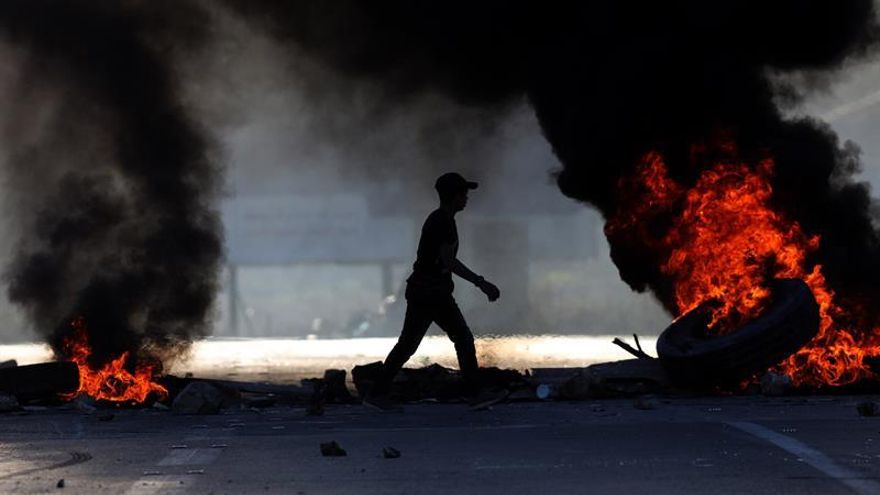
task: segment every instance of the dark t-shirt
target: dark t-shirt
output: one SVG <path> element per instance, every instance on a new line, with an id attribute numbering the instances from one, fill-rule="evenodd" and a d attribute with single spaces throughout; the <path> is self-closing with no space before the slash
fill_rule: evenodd
<path id="1" fill-rule="evenodd" d="M 408 280 L 407 293 L 407 298 L 438 296 L 451 294 L 453 289 L 452 275 L 449 269 L 444 266 L 440 256 L 440 247 L 447 244 L 451 244 L 453 248 L 453 255 L 457 255 L 458 245 L 458 238 L 457 229 L 453 215 L 439 207 L 428 216 L 422 228 L 417 254 L 417 258 L 413 266 L 413 272 Z"/>

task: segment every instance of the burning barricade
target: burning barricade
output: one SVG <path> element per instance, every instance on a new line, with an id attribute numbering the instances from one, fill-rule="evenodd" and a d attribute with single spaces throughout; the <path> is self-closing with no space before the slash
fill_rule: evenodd
<path id="1" fill-rule="evenodd" d="M 721 156 L 712 166 L 694 165 L 701 172 L 690 189 L 671 178 L 661 154 L 647 153 L 633 175 L 621 180 L 618 187 L 623 201 L 617 215 L 610 218 L 605 230 L 610 240 L 623 247 L 639 243 L 658 255 L 659 274 L 666 282 L 679 318 L 659 337 L 657 348 L 659 357 L 674 380 L 681 384 L 728 385 L 752 379 L 757 374 L 771 369 L 788 377 L 795 386 L 842 386 L 873 377 L 869 358 L 880 354 L 875 329 L 859 320 L 859 315 L 839 303 L 823 272 L 823 266 L 810 258 L 823 241 L 818 235 L 808 235 L 799 224 L 774 208 L 771 180 L 775 168 L 772 158 L 764 158 L 754 165 L 738 159 L 735 145 L 725 142 L 716 145 Z M 693 160 L 699 160 L 702 148 L 692 149 Z"/>

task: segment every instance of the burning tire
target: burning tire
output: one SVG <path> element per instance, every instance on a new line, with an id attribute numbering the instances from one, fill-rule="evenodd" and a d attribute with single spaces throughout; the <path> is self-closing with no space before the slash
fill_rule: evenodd
<path id="1" fill-rule="evenodd" d="M 684 315 L 666 329 L 659 337 L 657 343 L 657 353 L 668 373 L 675 382 L 692 386 L 733 385 L 780 362 L 806 344 L 817 334 L 819 325 L 819 308 L 811 291 L 804 281 L 797 279 L 784 279 L 775 281 L 773 288 L 773 301 L 761 316 L 750 323 L 729 334 L 718 336 L 709 335 L 706 312 L 698 308 Z"/>

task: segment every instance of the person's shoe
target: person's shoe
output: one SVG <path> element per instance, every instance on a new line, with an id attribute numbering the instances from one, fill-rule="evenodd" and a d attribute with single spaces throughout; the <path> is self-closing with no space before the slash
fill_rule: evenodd
<path id="1" fill-rule="evenodd" d="M 398 404 L 386 396 L 374 396 L 369 394 L 363 399 L 362 404 L 367 407 L 382 412 L 402 412 L 403 408 Z"/>
<path id="2" fill-rule="evenodd" d="M 475 411 L 487 409 L 493 405 L 502 402 L 508 397 L 509 393 L 506 389 L 484 389 L 469 402 L 469 409 Z"/>

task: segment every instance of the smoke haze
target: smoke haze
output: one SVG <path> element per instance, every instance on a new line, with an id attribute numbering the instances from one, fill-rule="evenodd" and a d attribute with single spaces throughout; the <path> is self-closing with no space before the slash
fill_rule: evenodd
<path id="1" fill-rule="evenodd" d="M 199 33 L 188 26 L 168 25 L 171 3 L 9 1 L 0 6 L 0 25 L 5 43 L 19 56 L 18 71 L 9 96 L 17 103 L 8 108 L 5 120 L 7 182 L 16 195 L 10 205 L 22 215 L 22 236 L 7 275 L 9 300 L 22 306 L 38 331 L 63 358 L 62 340 L 70 333 L 70 319 L 85 317 L 97 364 L 126 351 L 142 351 L 142 357 L 161 357 L 178 351 L 179 346 L 207 333 L 206 318 L 214 298 L 221 254 L 220 227 L 214 206 L 220 175 L 211 160 L 209 140 L 189 118 L 176 92 L 175 76 L 165 59 L 172 44 L 198 41 Z M 175 14 L 197 24 L 201 11 L 191 6 L 174 6 Z"/>
<path id="2" fill-rule="evenodd" d="M 280 0 L 205 2 L 80 1 L 54 2 L 11 0 L 0 6 L 3 66 L 0 82 L 4 162 L 10 229 L 21 235 L 5 247 L 14 253 L 8 272 L 10 300 L 23 307 L 38 333 L 58 348 L 71 316 L 86 316 L 101 357 L 132 348 L 166 355 L 209 331 L 222 254 L 217 206 L 222 188 L 221 163 L 230 165 L 229 195 L 290 193 L 320 195 L 339 190 L 367 190 L 371 215 L 388 215 L 403 208 L 423 217 L 435 199 L 429 185 L 440 172 L 454 169 L 485 183 L 471 206 L 486 216 L 534 212 L 571 214 L 572 207 L 547 186 L 551 169 L 563 195 L 596 207 L 605 218 L 616 213 L 616 185 L 649 149 L 665 153 L 672 177 L 687 185 L 701 170 L 688 158 L 692 144 L 732 135 L 747 161 L 772 149 L 777 165 L 774 187 L 779 208 L 824 240 L 813 261 L 826 265 L 829 284 L 854 304 L 877 300 L 880 256 L 867 187 L 854 181 L 861 167 L 857 149 L 840 141 L 828 126 L 812 118 L 792 117 L 805 97 L 825 90 L 839 71 L 874 49 L 878 29 L 872 0 L 649 2 L 414 1 L 383 2 Z M 638 292 L 650 289 L 670 312 L 674 307 L 655 253 L 631 239 L 611 239 L 611 255 L 622 279 Z M 644 319 L 659 317 L 653 306 Z"/>

